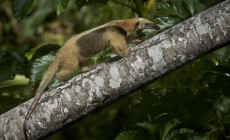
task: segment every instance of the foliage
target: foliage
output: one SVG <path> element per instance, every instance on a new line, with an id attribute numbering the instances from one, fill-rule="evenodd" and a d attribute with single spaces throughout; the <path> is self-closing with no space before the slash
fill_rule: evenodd
<path id="1" fill-rule="evenodd" d="M 53 6 L 58 16 L 59 14 L 60 16 L 60 12 L 61 13 L 67 8 L 69 1 L 70 0 L 52 0 Z"/>
<path id="2" fill-rule="evenodd" d="M 18 20 L 22 20 L 25 16 L 29 10 L 33 3 L 33 0 L 13 0 L 12 3 L 12 8 L 14 15 Z"/>
<path id="3" fill-rule="evenodd" d="M 64 128 L 66 129 L 57 133 L 46 139 L 85 139 L 89 140 L 98 139 L 134 140 L 149 139 L 163 140 L 170 139 L 180 140 L 181 139 L 228 139 L 230 136 L 230 118 L 229 114 L 230 110 L 230 76 L 230 47 L 226 47 L 197 60 L 196 60 L 177 70 L 161 78 L 150 85 L 142 87 L 139 91 L 116 102 L 84 118 L 80 121 L 73 125 Z M 57 51 L 66 39 L 74 34 L 99 25 L 114 19 L 119 19 L 132 17 L 134 13 L 154 21 L 161 27 L 161 31 L 149 30 L 143 30 L 146 39 L 204 10 L 209 7 L 223 1 L 221 0 L 160 0 L 156 2 L 155 0 L 129 0 L 125 1 L 119 0 L 55 0 L 49 1 L 43 0 L 39 1 L 29 0 L 15 0 L 9 1 L 1 0 L 0 15 L 0 83 L 0 113 L 4 112 L 28 99 L 32 90 L 31 84 L 36 89 L 37 85 L 41 79 L 42 75 L 54 58 Z M 92 64 L 100 63 L 109 59 L 115 55 L 109 49 L 94 56 L 91 60 Z"/>

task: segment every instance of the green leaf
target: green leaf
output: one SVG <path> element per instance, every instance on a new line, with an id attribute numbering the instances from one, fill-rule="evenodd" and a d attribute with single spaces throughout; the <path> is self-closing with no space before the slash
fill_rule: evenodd
<path id="1" fill-rule="evenodd" d="M 168 135 L 170 135 L 168 139 L 179 140 L 189 140 L 187 139 L 192 140 L 209 140 L 209 135 L 205 134 L 201 134 L 195 133 L 195 131 L 189 128 L 179 128 L 181 129 L 177 129 L 173 131 Z"/>
<path id="2" fill-rule="evenodd" d="M 22 20 L 26 15 L 31 7 L 33 3 L 34 0 L 12 0 L 12 8 L 14 16 L 16 17 L 18 21 Z"/>
<path id="3" fill-rule="evenodd" d="M 52 3 L 57 15 L 59 16 L 60 14 L 61 13 L 67 8 L 69 1 L 70 0 L 52 0 Z"/>
<path id="4" fill-rule="evenodd" d="M 22 35 L 26 37 L 27 38 L 33 38 L 36 32 L 37 34 L 38 32 L 38 30 L 42 28 L 41 27 L 45 26 L 44 25 L 44 21 L 51 12 L 53 12 L 53 7 L 52 9 L 51 1 L 49 0 L 47 1 L 42 2 L 44 3 L 39 4 L 39 5 L 33 13 L 34 14 L 30 15 L 30 17 L 25 19 L 24 21 L 23 19 L 22 28 Z"/>
<path id="5" fill-rule="evenodd" d="M 112 58 L 118 55 L 114 53 L 111 48 L 108 48 L 95 55 L 90 59 L 90 64 L 94 65 L 97 64 L 104 62 L 111 59 Z"/>
<path id="6" fill-rule="evenodd" d="M 169 27 L 173 26 L 178 23 L 182 21 L 178 18 L 172 17 L 160 17 L 155 19 L 154 18 L 154 22 L 158 25 L 159 25 L 161 29 L 169 28 Z"/>
<path id="7" fill-rule="evenodd" d="M 157 126 L 151 123 L 145 122 L 141 123 L 137 123 L 137 127 L 138 126 L 144 129 L 150 133 L 153 134 L 156 132 Z"/>
<path id="8" fill-rule="evenodd" d="M 106 2 L 110 0 L 76 0 L 76 3 L 79 8 L 83 7 L 85 5 L 92 5 L 96 3 L 104 4 L 108 3 Z"/>
<path id="9" fill-rule="evenodd" d="M 36 51 L 33 56 L 31 60 L 32 61 L 31 74 L 31 81 L 32 85 L 34 85 L 39 81 L 41 80 L 45 71 L 46 70 L 47 70 L 49 66 L 54 59 L 56 55 L 57 50 L 61 47 L 58 45 L 50 44 L 46 44 L 48 45 L 45 45 L 36 50 Z M 55 82 L 55 86 L 57 86 L 56 81 L 58 80 L 54 79 L 57 80 L 53 82 Z"/>
<path id="10" fill-rule="evenodd" d="M 23 74 L 27 76 L 29 75 L 29 72 L 27 70 L 30 68 L 26 67 L 29 65 L 27 60 L 26 57 L 23 56 L 15 52 L 10 53 L 8 52 L 1 52 L 0 57 L 0 82 L 6 80 L 10 80 L 14 79 L 15 75 L 18 74 Z"/>
<path id="11" fill-rule="evenodd" d="M 228 122 L 229 124 L 230 120 L 230 98 L 223 95 L 219 98 L 219 99 L 214 105 L 214 109 L 217 117 L 219 121 L 226 122 L 224 123 Z"/>
<path id="12" fill-rule="evenodd" d="M 42 46 L 38 49 L 36 51 L 33 55 L 32 59 L 30 60 L 34 61 L 36 59 L 46 55 L 50 53 L 51 52 L 57 52 L 58 48 L 59 50 L 61 46 L 54 44 L 47 44 L 43 46 Z"/>
<path id="13" fill-rule="evenodd" d="M 15 68 L 13 64 L 14 64 L 14 60 L 13 56 L 8 53 L 4 53 L 0 54 L 0 82 L 6 80 L 13 79 L 15 77 L 16 73 L 16 72 Z"/>
<path id="14" fill-rule="evenodd" d="M 161 3 L 159 4 L 158 5 L 157 10 L 159 14 L 162 14 L 162 16 L 166 16 L 179 18 L 183 20 L 187 19 L 189 17 L 189 13 L 185 10 L 181 4 L 167 3 Z"/>
<path id="15" fill-rule="evenodd" d="M 6 80 L 2 82 L 0 82 L 0 88 L 3 88 L 17 86 L 24 86 L 28 85 L 29 81 L 29 79 L 24 76 L 20 75 L 16 75 L 14 79 L 12 80 Z"/>
<path id="16" fill-rule="evenodd" d="M 230 45 L 225 46 L 224 48 L 220 49 L 219 50 L 215 52 L 215 54 L 218 58 L 219 60 L 220 58 L 220 62 L 223 61 L 223 62 L 226 61 L 230 62 Z M 228 65 L 230 68 L 230 63 L 225 64 Z"/>
<path id="17" fill-rule="evenodd" d="M 160 134 L 161 140 L 167 140 L 170 136 L 170 131 L 172 131 L 174 127 L 176 127 L 179 123 L 180 125 L 180 121 L 176 119 L 174 119 L 165 123 L 164 124 L 162 128 L 160 130 Z"/>
<path id="18" fill-rule="evenodd" d="M 185 133 L 183 134 L 184 133 L 177 135 L 173 137 L 173 140 L 217 140 L 218 138 L 213 139 L 209 138 L 209 135 L 202 134 L 192 133 Z"/>
<path id="19" fill-rule="evenodd" d="M 198 1 L 200 0 L 183 0 L 184 4 L 185 3 L 188 10 L 191 14 L 193 16 L 198 13 L 204 10 L 205 8 L 205 6 L 200 2 Z"/>
<path id="20" fill-rule="evenodd" d="M 43 75 L 43 74 L 45 71 L 46 70 L 47 70 L 51 63 L 55 58 L 56 54 L 55 53 L 52 53 L 48 54 L 37 59 L 33 62 L 32 61 L 31 75 L 31 79 L 32 85 L 34 85 L 39 81 L 42 79 Z"/>
<path id="21" fill-rule="evenodd" d="M 203 138 L 203 135 L 201 134 L 199 135 L 195 133 L 194 134 L 194 130 L 187 128 L 179 128 L 181 129 L 177 129 L 171 132 L 170 135 L 169 139 L 178 140 L 189 139 L 193 140 L 193 139 L 195 140 Z M 198 139 L 195 139 L 196 138 Z"/>
<path id="22" fill-rule="evenodd" d="M 129 131 L 125 131 L 119 134 L 115 139 L 116 140 L 146 140 L 146 135 L 143 134 L 139 131 L 133 130 L 127 130 Z"/>

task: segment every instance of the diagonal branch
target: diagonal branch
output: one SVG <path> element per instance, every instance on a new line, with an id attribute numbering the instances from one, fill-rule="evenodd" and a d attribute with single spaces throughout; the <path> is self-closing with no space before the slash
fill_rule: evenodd
<path id="1" fill-rule="evenodd" d="M 97 108 L 128 94 L 137 89 L 142 85 L 152 82 L 157 78 L 171 71 L 196 58 L 209 52 L 220 48 L 230 43 L 230 0 L 226 1 L 207 10 L 183 22 L 136 46 L 131 55 L 112 63 L 101 65 L 94 70 L 93 71 L 76 76 L 63 86 L 54 89 L 45 93 L 45 94 L 29 120 L 27 129 L 29 133 L 28 137 L 36 139 L 44 136 L 60 128 L 64 125 L 73 121 L 87 114 Z M 0 116 L 0 139 L 24 139 L 22 128 L 23 121 L 28 108 L 31 102 L 31 100 L 24 103 Z"/>

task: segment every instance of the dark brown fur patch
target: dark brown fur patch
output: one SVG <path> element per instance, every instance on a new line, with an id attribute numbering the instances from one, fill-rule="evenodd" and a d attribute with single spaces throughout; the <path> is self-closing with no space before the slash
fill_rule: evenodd
<path id="1" fill-rule="evenodd" d="M 77 40 L 77 42 L 76 42 L 78 47 L 82 47 L 80 48 L 80 52 L 81 56 L 86 57 L 90 57 L 95 54 L 96 54 L 101 51 L 105 49 L 105 48 L 110 46 L 110 44 L 109 40 L 107 40 L 103 39 L 103 35 L 107 32 L 116 32 L 120 34 L 125 37 L 127 36 L 127 32 L 122 28 L 118 26 L 108 26 L 101 28 L 87 34 L 82 36 L 82 37 Z"/>

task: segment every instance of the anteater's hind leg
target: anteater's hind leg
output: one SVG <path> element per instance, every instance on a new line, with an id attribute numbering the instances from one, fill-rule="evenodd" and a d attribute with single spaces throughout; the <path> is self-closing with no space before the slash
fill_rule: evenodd
<path id="1" fill-rule="evenodd" d="M 57 74 L 57 77 L 60 83 L 63 84 L 68 81 L 68 80 L 74 76 L 75 75 L 73 75 L 75 71 L 79 68 L 79 62 L 76 58 L 72 58 L 70 57 L 66 59 L 65 58 L 65 63 L 61 64 L 60 68 Z"/>

